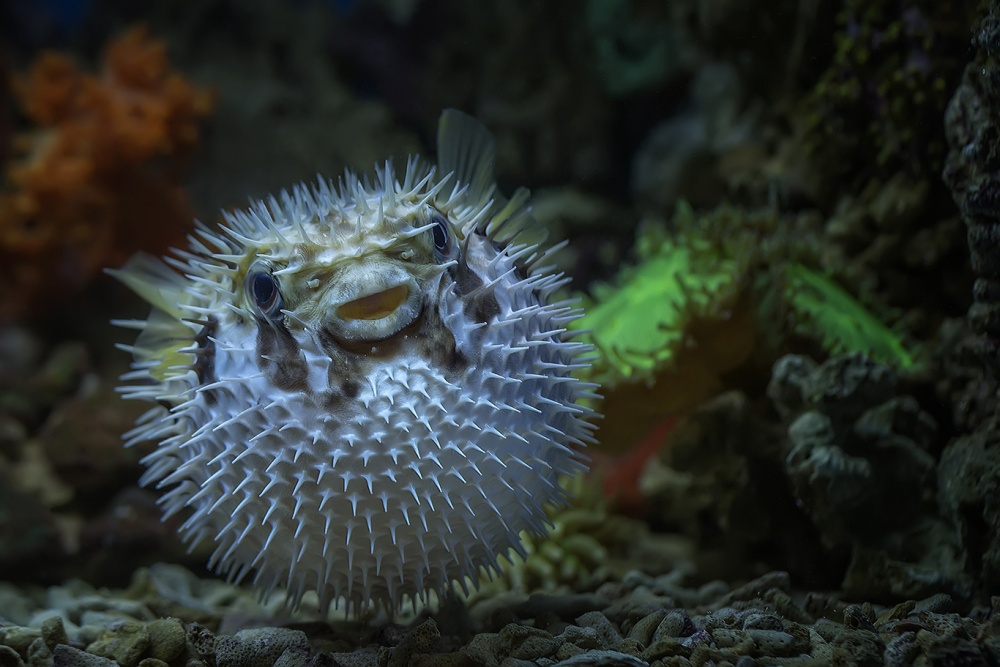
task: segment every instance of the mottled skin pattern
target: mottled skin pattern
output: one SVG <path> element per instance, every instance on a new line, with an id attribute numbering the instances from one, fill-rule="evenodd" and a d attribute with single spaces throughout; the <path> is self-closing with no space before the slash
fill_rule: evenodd
<path id="1" fill-rule="evenodd" d="M 399 181 L 388 162 L 370 185 L 349 174 L 337 190 L 325 181 L 230 216 L 222 234 L 202 229 L 180 260 L 169 260 L 184 276 L 147 257 L 133 261 L 118 276 L 155 305 L 149 321 L 130 324 L 141 330 L 126 396 L 157 403 L 129 436 L 132 442 L 155 439 L 160 445 L 147 459 L 145 481 L 166 489 L 162 499 L 167 515 L 185 511 L 184 539 L 215 544 L 212 565 L 238 580 L 250 575 L 263 596 L 285 587 L 289 606 L 298 606 L 307 592 L 315 592 L 321 608 L 344 602 L 354 610 L 375 603 L 394 607 L 409 599 L 475 581 L 481 569 L 493 570 L 500 555 L 519 547 L 519 532 L 546 530 L 544 504 L 566 500 L 556 478 L 585 467 L 577 449 L 591 441 L 590 411 L 579 404 L 594 388 L 572 377 L 588 347 L 568 339 L 564 327 L 580 314 L 568 303 L 547 301 L 564 280 L 541 265 L 544 255 L 511 233 L 531 223 L 517 195 L 506 207 L 484 177 L 492 163 L 492 143 L 475 122 L 454 112 L 442 121 L 440 173 L 413 159 Z"/>

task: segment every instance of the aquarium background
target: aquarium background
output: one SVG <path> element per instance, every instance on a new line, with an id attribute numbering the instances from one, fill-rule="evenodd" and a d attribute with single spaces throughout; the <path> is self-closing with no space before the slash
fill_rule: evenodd
<path id="1" fill-rule="evenodd" d="M 0 665 L 172 665 L 551 664 L 995 664 L 1000 658 L 994 613 L 1000 591 L 1000 438 L 995 370 L 1000 359 L 1000 176 L 998 170 L 1000 5 L 902 0 L 573 0 L 469 2 L 460 0 L 123 2 L 0 2 Z M 289 610 L 220 581 L 205 567 L 211 548 L 188 551 L 175 534 L 183 516 L 161 522 L 156 490 L 138 486 L 146 445 L 125 449 L 121 437 L 146 408 L 117 396 L 118 376 L 128 370 L 130 333 L 110 326 L 114 318 L 145 317 L 145 305 L 104 273 L 140 251 L 158 254 L 183 243 L 196 218 L 212 227 L 228 211 L 320 174 L 335 177 L 348 167 L 365 173 L 392 156 L 431 154 L 440 110 L 454 107 L 479 119 L 496 135 L 499 190 L 532 189 L 534 217 L 552 241 L 570 240 L 554 257 L 588 314 L 574 325 L 598 350 L 584 378 L 601 384 L 601 421 L 589 476 L 564 482 L 578 498 L 571 508 L 552 512 L 549 537 L 524 537 L 527 552 L 470 595 L 355 617 Z"/>

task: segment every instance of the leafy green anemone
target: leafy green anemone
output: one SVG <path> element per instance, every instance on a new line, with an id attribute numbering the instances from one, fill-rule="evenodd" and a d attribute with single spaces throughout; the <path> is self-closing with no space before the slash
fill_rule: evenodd
<path id="1" fill-rule="evenodd" d="M 791 333 L 815 340 L 829 353 L 859 352 L 903 370 L 912 369 L 917 362 L 901 338 L 833 279 L 805 265 L 815 259 L 795 248 L 796 227 L 776 224 L 774 216 L 724 206 L 704 214 L 696 214 L 690 206 L 682 202 L 673 218 L 673 230 L 648 224 L 637 237 L 635 265 L 623 267 L 611 283 L 596 283 L 584 300 L 586 314 L 572 325 L 596 346 L 599 355 L 587 377 L 602 384 L 606 390 L 617 386 L 659 382 L 695 349 L 698 335 L 720 339 L 729 327 L 746 326 L 746 320 L 732 316 L 749 284 L 754 284 L 751 301 L 781 350 Z M 791 314 L 791 329 L 772 317 L 776 312 Z M 735 332 L 730 335 L 712 355 L 736 342 Z M 705 322 L 712 322 L 714 329 L 705 330 Z"/>
<path id="2" fill-rule="evenodd" d="M 877 318 L 829 276 L 798 264 L 791 264 L 784 270 L 785 286 L 783 295 L 794 318 L 793 329 L 796 334 L 818 340 L 828 353 L 860 352 L 879 362 L 904 370 L 911 370 L 916 364 L 915 356 L 906 348 L 901 337 Z"/>
<path id="3" fill-rule="evenodd" d="M 599 283 L 592 286 L 591 297 L 585 297 L 585 315 L 573 324 L 573 328 L 586 331 L 583 337 L 595 345 L 600 354 L 590 373 L 591 379 L 603 383 L 651 381 L 656 373 L 669 366 L 687 341 L 689 324 L 696 318 L 713 316 L 724 311 L 737 295 L 743 270 L 737 260 L 724 257 L 708 238 L 682 233 L 671 239 L 663 229 L 647 228 L 636 245 L 637 264 L 622 269 L 613 284 Z"/>

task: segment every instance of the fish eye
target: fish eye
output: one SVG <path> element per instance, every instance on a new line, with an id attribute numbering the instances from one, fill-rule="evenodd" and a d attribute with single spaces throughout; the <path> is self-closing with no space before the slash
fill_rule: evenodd
<path id="1" fill-rule="evenodd" d="M 280 287 L 276 278 L 264 267 L 256 267 L 248 273 L 247 278 L 246 288 L 260 315 L 266 318 L 274 318 L 279 314 L 283 306 L 283 302 L 280 291 Z"/>
<path id="2" fill-rule="evenodd" d="M 451 252 L 451 235 L 448 222 L 442 215 L 434 215 L 431 220 L 434 225 L 432 230 L 435 253 L 439 261 L 450 258 Z"/>

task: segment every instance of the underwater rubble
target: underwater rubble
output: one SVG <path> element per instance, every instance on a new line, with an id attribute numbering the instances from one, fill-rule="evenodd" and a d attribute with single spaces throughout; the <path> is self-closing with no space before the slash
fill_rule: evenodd
<path id="1" fill-rule="evenodd" d="M 0 606 L 8 617 L 0 627 L 0 663 L 6 667 L 211 667 L 391 667 L 407 665 L 482 667 L 619 665 L 625 667 L 705 665 L 826 665 L 993 664 L 1000 655 L 1000 637 L 995 608 L 978 607 L 961 614 L 951 597 L 943 593 L 896 605 L 849 604 L 824 594 L 794 592 L 787 572 L 769 572 L 734 588 L 718 580 L 689 587 L 674 573 L 654 577 L 635 570 L 588 593 L 536 593 L 511 599 L 502 597 L 469 606 L 447 602 L 436 614 L 421 614 L 404 624 L 342 620 L 325 623 L 313 615 L 281 616 L 280 606 L 261 607 L 247 592 L 218 581 L 201 579 L 179 566 L 159 564 L 137 571 L 129 588 L 122 590 L 95 589 L 79 580 L 35 592 L 0 586 Z"/>

